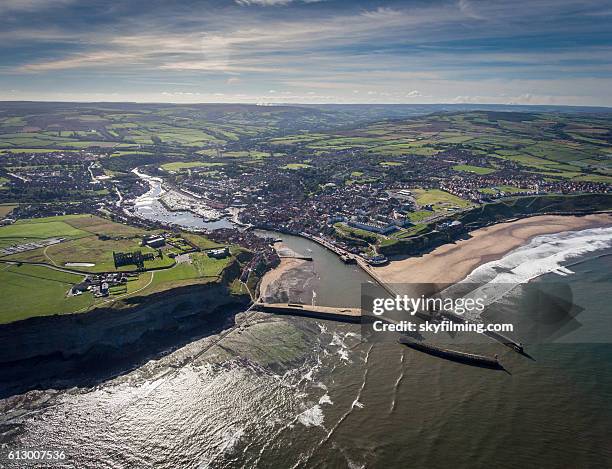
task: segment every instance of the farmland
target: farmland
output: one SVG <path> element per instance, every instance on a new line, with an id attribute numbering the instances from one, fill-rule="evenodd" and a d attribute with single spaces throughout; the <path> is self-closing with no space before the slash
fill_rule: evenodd
<path id="1" fill-rule="evenodd" d="M 161 168 L 167 171 L 180 171 L 185 169 L 200 168 L 205 168 L 222 166 L 225 164 L 218 162 L 214 163 L 208 162 L 195 161 L 193 162 L 177 162 L 162 164 Z"/>
<path id="2" fill-rule="evenodd" d="M 517 163 L 525 171 L 566 178 L 592 178 L 602 182 L 611 182 L 612 167 L 606 151 L 610 144 L 610 121 L 606 118 L 569 117 L 548 114 L 538 115 L 529 114 L 525 121 L 518 121 L 509 113 L 474 113 L 425 116 L 408 121 L 372 125 L 341 133 L 302 135 L 269 140 L 271 145 L 284 148 L 288 146 L 317 151 L 320 156 L 333 151 L 351 151 L 383 156 L 434 156 L 452 149 L 460 149 L 482 157 L 488 166 L 464 164 L 454 166 L 455 171 L 488 174 L 496 171 L 496 159 Z M 384 159 L 380 164 L 384 166 L 396 166 L 401 161 Z"/>
<path id="3" fill-rule="evenodd" d="M 477 166 L 469 165 L 457 165 L 452 168 L 456 171 L 458 171 L 469 172 L 477 174 L 489 174 L 495 171 L 495 170 L 496 169 Z"/>
<path id="4" fill-rule="evenodd" d="M 6 300 L 0 319 L 0 324 L 27 317 L 78 312 L 83 312 L 97 306 L 112 304 L 122 307 L 121 299 L 136 294 L 144 296 L 178 286 L 218 281 L 222 271 L 235 260 L 232 255 L 222 259 L 209 258 L 203 251 L 186 254 L 178 264 L 169 253 L 180 254 L 182 250 L 193 251 L 192 244 L 205 249 L 221 246 L 199 235 L 192 234 L 186 235 L 187 243 L 178 234 L 168 240 L 172 245 L 164 249 L 165 255 L 159 257 L 158 250 L 140 244 L 141 238 L 153 232 L 116 223 L 91 215 L 69 215 L 18 221 L 11 225 L 0 227 L 0 247 L 19 245 L 49 238 L 65 238 L 62 242 L 15 254 L 0 256 L 0 291 Z M 88 293 L 80 295 L 70 295 L 70 289 L 85 278 L 85 274 L 72 271 L 71 266 L 80 271 L 92 273 L 134 271 L 135 266 L 126 265 L 115 268 L 113 252 L 132 252 L 136 250 L 156 256 L 144 262 L 144 270 L 161 268 L 162 270 L 133 274 L 124 285 L 111 288 L 109 298 L 97 298 Z"/>
<path id="5" fill-rule="evenodd" d="M 512 197 L 608 193 L 612 186 L 612 111 L 545 107 L 536 108 L 457 106 L 301 106 L 92 104 L 50 105 L 15 103 L 0 113 L 0 202 L 15 207 L 11 215 L 20 220 L 11 229 L 28 220 L 50 214 L 91 213 L 123 222 L 115 227 L 83 218 L 54 220 L 65 224 L 45 227 L 66 235 L 61 243 L 12 254 L 13 259 L 60 264 L 86 264 L 81 268 L 93 273 L 113 268 L 112 250 L 130 254 L 138 250 L 145 254 L 144 269 L 173 267 L 150 276 L 148 289 L 157 288 L 157 282 L 180 285 L 195 279 L 206 281 L 208 269 L 196 255 L 174 267 L 172 257 L 138 243 L 147 228 L 128 227 L 134 220 L 155 232 L 162 225 L 137 218 L 133 203 L 150 189 L 147 182 L 134 174 L 134 169 L 163 181 L 168 193 L 161 200 L 175 212 L 171 219 L 180 219 L 177 210 L 187 210 L 208 220 L 231 219 L 242 225 L 264 226 L 283 231 L 323 236 L 342 249 L 367 257 L 383 246 L 422 235 L 429 230 L 445 229 L 451 221 L 472 208 Z M 267 252 L 270 247 L 231 228 L 209 234 L 220 245 L 239 245 Z M 11 245 L 21 234 L 8 230 L 0 243 Z"/>
<path id="6" fill-rule="evenodd" d="M 288 169 L 293 170 L 310 168 L 312 166 L 311 165 L 303 163 L 290 163 L 283 166 L 281 167 L 284 169 Z"/>

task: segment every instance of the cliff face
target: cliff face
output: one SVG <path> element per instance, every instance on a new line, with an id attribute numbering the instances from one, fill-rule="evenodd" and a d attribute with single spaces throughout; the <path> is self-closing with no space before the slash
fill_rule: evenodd
<path id="1" fill-rule="evenodd" d="M 16 389 L 23 390 L 44 386 L 40 383 L 57 378 L 77 386 L 82 379 L 90 382 L 135 366 L 145 360 L 200 337 L 214 333 L 225 327 L 231 326 L 234 314 L 243 310 L 249 302 L 248 296 L 231 296 L 223 283 L 183 287 L 152 295 L 141 305 L 123 309 L 99 309 L 83 314 L 34 318 L 0 326 L 0 397 L 12 394 Z"/>
<path id="2" fill-rule="evenodd" d="M 431 226 L 431 231 L 421 235 L 399 240 L 393 244 L 379 246 L 379 252 L 386 256 L 420 255 L 430 251 L 443 244 L 455 241 L 465 236 L 467 231 L 471 231 L 485 226 L 518 218 L 540 215 L 581 215 L 612 210 L 612 194 L 579 194 L 577 195 L 551 195 L 525 196 L 510 198 L 484 204 L 456 215 L 448 217 L 461 222 L 464 228 L 453 231 L 435 231 Z"/>

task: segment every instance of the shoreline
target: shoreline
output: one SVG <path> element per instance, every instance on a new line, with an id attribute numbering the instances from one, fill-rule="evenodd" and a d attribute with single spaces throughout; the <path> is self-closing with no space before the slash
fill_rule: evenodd
<path id="1" fill-rule="evenodd" d="M 281 276 L 285 273 L 304 264 L 306 261 L 302 259 L 292 258 L 286 258 L 280 258 L 279 265 L 266 272 L 261 279 L 259 287 L 259 298 L 261 299 L 265 298 L 268 287 L 280 279 Z M 280 242 L 273 245 L 273 246 L 277 253 L 282 250 L 289 249 L 284 243 Z"/>
<path id="2" fill-rule="evenodd" d="M 228 294 L 226 285 L 216 284 L 191 285 L 158 293 L 149 301 L 126 310 L 107 306 L 77 314 L 39 316 L 0 325 L 0 399 L 42 388 L 64 389 L 74 387 L 95 386 L 106 380 L 142 365 L 152 359 L 162 357 L 200 338 L 212 336 L 233 328 L 236 322 L 236 316 L 244 312 L 250 302 L 249 297 L 245 295 L 237 296 Z M 31 373 L 32 362 L 38 365 L 37 373 Z M 75 369 L 86 370 L 81 373 L 75 373 Z"/>
<path id="3" fill-rule="evenodd" d="M 462 280 L 480 265 L 500 259 L 510 252 L 526 244 L 537 236 L 599 227 L 612 226 L 612 214 L 607 212 L 585 215 L 537 215 L 494 224 L 469 232 L 469 238 L 442 245 L 428 253 L 399 260 L 391 260 L 388 265 L 378 267 L 360 262 L 356 264 L 378 284 L 405 283 L 455 283 Z M 259 286 L 260 298 L 264 298 L 267 289 L 285 273 L 302 265 L 305 261 L 297 259 L 281 258 L 281 264 L 265 273 Z M 282 243 L 274 245 L 277 252 L 288 247 Z"/>
<path id="4" fill-rule="evenodd" d="M 470 238 L 443 245 L 426 254 L 401 260 L 392 261 L 386 266 L 372 268 L 368 273 L 373 273 L 379 281 L 386 283 L 454 283 L 462 280 L 480 265 L 500 259 L 510 252 L 528 243 L 536 236 L 608 226 L 612 226 L 612 215 L 608 213 L 582 216 L 544 215 L 525 218 L 509 222 L 503 222 L 478 229 L 469 233 Z"/>

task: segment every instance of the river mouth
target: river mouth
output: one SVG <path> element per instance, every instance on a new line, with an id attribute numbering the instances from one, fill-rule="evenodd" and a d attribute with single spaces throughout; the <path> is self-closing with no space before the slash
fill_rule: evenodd
<path id="1" fill-rule="evenodd" d="M 292 251 L 300 255 L 312 257 L 313 261 L 306 261 L 299 267 L 283 274 L 279 280 L 281 285 L 273 286 L 270 294 L 272 299 L 277 302 L 295 302 L 307 304 L 312 302 L 313 292 L 316 292 L 316 304 L 323 306 L 348 307 L 361 307 L 361 284 L 371 284 L 373 279 L 357 265 L 351 265 L 343 263 L 338 256 L 322 246 L 308 239 L 298 236 L 266 230 L 254 230 L 257 235 L 268 238 L 279 239 Z"/>
<path id="2" fill-rule="evenodd" d="M 569 459 L 581 467 L 604 467 L 610 456 L 605 437 L 612 431 L 612 420 L 600 416 L 612 400 L 611 346 L 607 345 L 548 345 L 529 348 L 535 360 L 527 360 L 501 344 L 493 343 L 478 351 L 490 355 L 498 353 L 512 375 L 441 359 L 395 344 L 361 342 L 357 325 L 248 312 L 219 327 L 223 329 L 221 341 L 215 334 L 166 350 L 128 371 L 99 382 L 72 389 L 67 383 L 56 391 L 47 387 L 1 401 L 0 442 L 12 445 L 65 447 L 79 467 L 265 467 L 325 467 L 405 467 L 407 459 L 415 467 L 515 467 L 532 465 L 535 456 L 542 467 L 561 467 Z M 333 254 L 306 239 L 270 232 L 298 253 L 312 255 L 315 261 L 302 263 L 309 268 L 295 277 L 285 275 L 291 300 L 295 291 L 305 303 L 315 288 L 318 304 L 358 305 L 361 283 L 369 278 L 355 266 L 345 265 Z M 609 278 L 609 257 L 603 257 L 575 266 L 576 275 Z M 597 304 L 602 329 L 609 321 Z M 97 366 L 94 359 L 79 366 Z M 152 342 L 162 344 L 163 338 L 157 337 Z M 585 301 L 594 296 L 587 290 Z M 467 433 L 466 422 L 474 422 Z M 553 444 L 561 451 L 549 451 Z M 281 288 L 273 294 L 284 295 Z"/>

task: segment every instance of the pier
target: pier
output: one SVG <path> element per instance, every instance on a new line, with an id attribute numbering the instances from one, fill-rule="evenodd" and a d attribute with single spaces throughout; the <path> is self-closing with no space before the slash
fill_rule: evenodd
<path id="1" fill-rule="evenodd" d="M 345 256 L 347 259 L 350 257 L 350 253 L 347 252 L 342 249 L 335 246 L 321 237 L 315 236 L 305 232 L 301 232 L 297 235 L 305 238 L 310 240 L 324 247 L 333 252 L 344 260 Z"/>
<path id="2" fill-rule="evenodd" d="M 253 309 L 276 314 L 309 317 L 320 319 L 333 320 L 341 322 L 361 323 L 361 308 L 355 308 L 318 306 L 316 306 L 294 303 L 264 303 L 260 302 L 255 304 Z"/>
<path id="3" fill-rule="evenodd" d="M 407 337 L 402 337 L 397 341 L 406 346 L 433 356 L 470 365 L 478 366 L 495 369 L 503 369 L 502 365 L 498 362 L 497 356 L 493 358 L 487 356 L 454 350 L 444 348 L 434 345 L 422 342 L 418 342 Z"/>
<path id="4" fill-rule="evenodd" d="M 335 308 L 286 303 L 282 304 L 258 303 L 257 306 L 263 311 L 279 314 L 292 315 L 348 322 L 361 323 L 362 310 L 358 308 Z M 324 247 L 339 256 L 344 263 L 355 263 L 393 298 L 399 294 L 378 276 L 374 268 L 367 263 L 362 257 L 352 254 L 335 246 L 324 239 L 301 231 L 298 236 L 308 239 Z M 521 342 L 497 332 L 485 331 L 484 335 L 512 349 L 520 354 L 525 355 L 524 348 Z M 468 322 L 465 318 L 449 312 L 440 312 L 440 316 L 455 322 Z M 418 311 L 414 315 L 423 320 L 428 321 L 440 319 L 429 313 Z M 303 258 L 299 256 L 281 256 L 279 257 Z M 441 349 L 441 354 L 445 354 L 449 350 Z M 414 348 L 425 352 L 425 348 Z M 461 357 L 454 357 L 457 361 L 461 361 Z M 450 351 L 452 356 L 454 351 Z"/>
<path id="5" fill-rule="evenodd" d="M 359 308 L 349 308 L 318 306 L 293 303 L 260 303 L 254 303 L 252 309 L 275 314 L 308 317 L 319 319 L 332 320 L 343 322 L 356 323 L 362 322 L 362 310 Z M 503 369 L 497 358 L 493 358 L 485 356 L 443 348 L 435 345 L 422 342 L 418 342 L 405 336 L 399 338 L 398 342 L 416 350 L 438 357 L 467 364 L 498 369 Z M 397 323 L 393 320 L 385 320 L 388 322 Z M 368 320 L 367 315 L 364 319 Z"/>
<path id="6" fill-rule="evenodd" d="M 514 350 L 520 354 L 524 354 L 524 348 L 521 342 L 513 339 L 498 332 L 484 330 L 483 334 L 487 336 Z M 451 321 L 459 323 L 467 323 L 468 321 L 464 318 L 450 312 L 440 312 L 440 315 Z"/>
<path id="7" fill-rule="evenodd" d="M 279 255 L 279 258 L 284 259 L 295 259 L 309 261 L 313 261 L 313 259 L 311 256 L 307 256 L 298 254 L 293 254 L 295 255 Z"/>
<path id="8" fill-rule="evenodd" d="M 500 333 L 491 331 L 485 331 L 484 334 L 494 340 L 514 350 L 520 354 L 524 354 L 524 348 L 522 343 Z M 378 277 L 373 268 L 360 258 L 357 258 L 358 265 L 369 275 L 388 293 L 392 296 L 396 296 L 400 293 L 395 292 L 391 287 Z M 449 320 L 460 323 L 467 323 L 468 321 L 462 317 L 450 312 L 441 311 L 439 314 Z M 422 319 L 427 320 L 436 319 L 430 314 L 417 311 L 416 316 Z"/>

